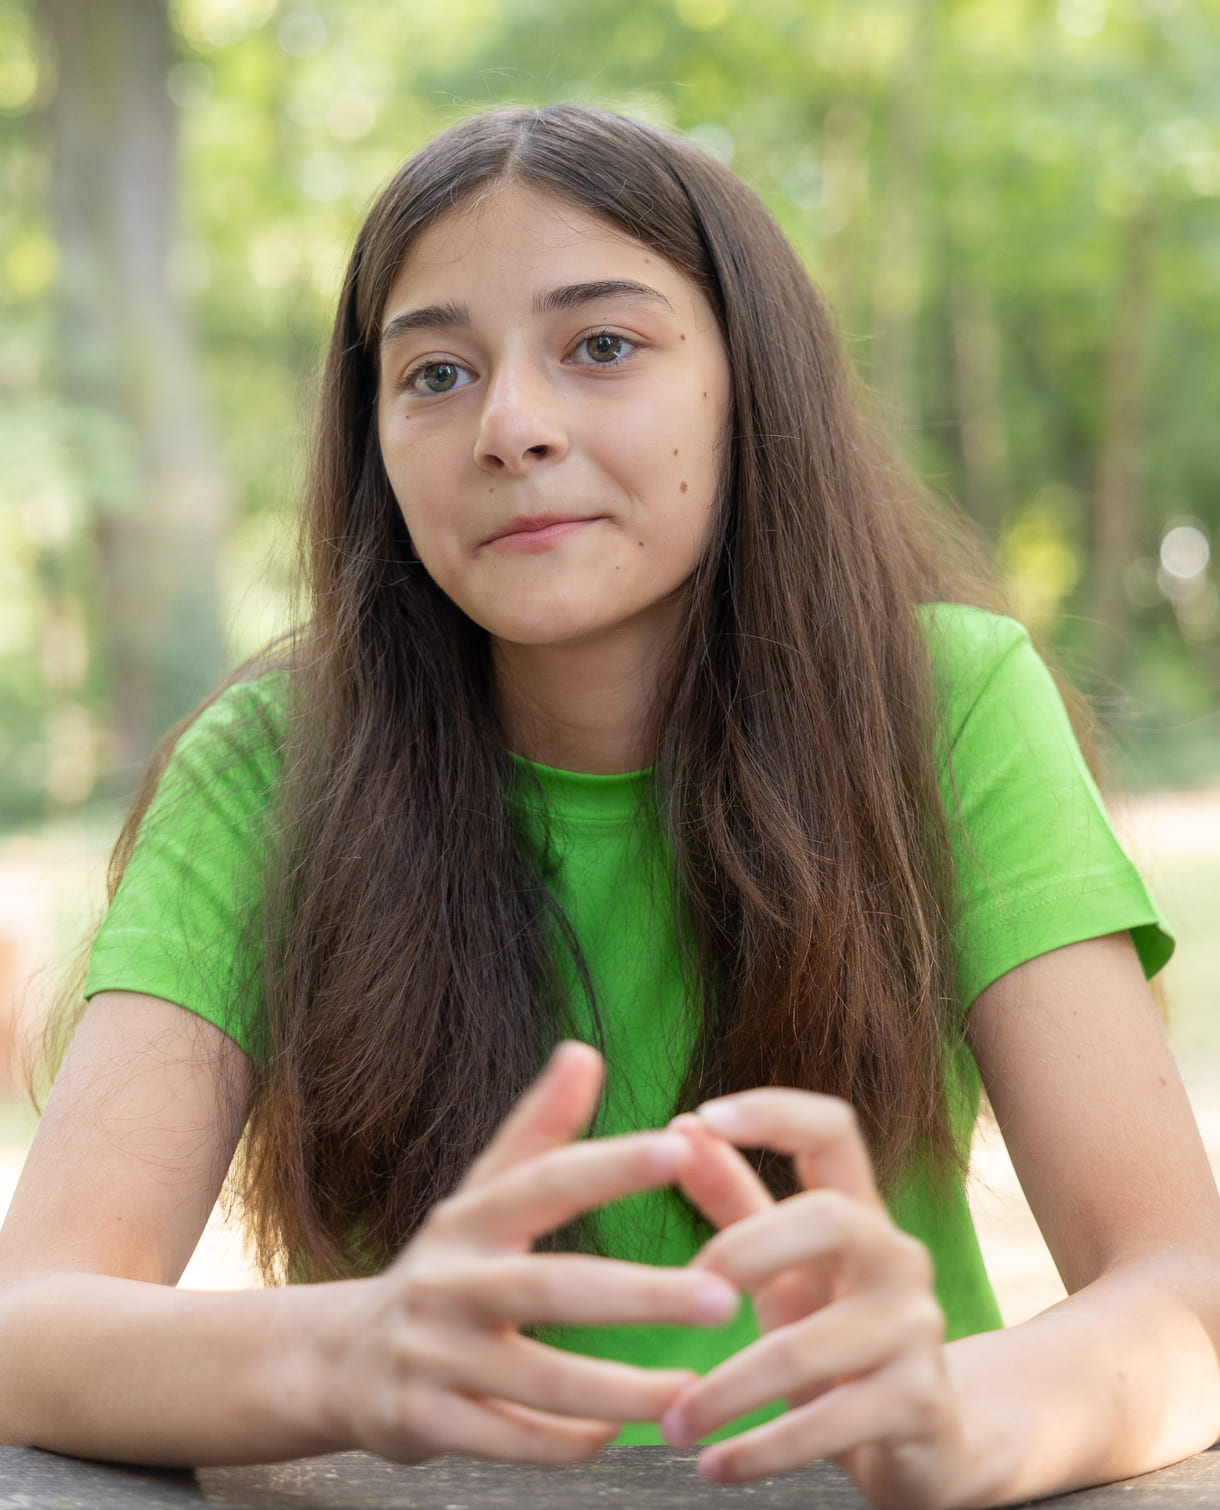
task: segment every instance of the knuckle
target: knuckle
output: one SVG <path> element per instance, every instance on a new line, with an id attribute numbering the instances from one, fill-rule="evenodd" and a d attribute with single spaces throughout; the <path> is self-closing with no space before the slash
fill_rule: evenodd
<path id="1" fill-rule="evenodd" d="M 911 1385 L 903 1392 L 899 1404 L 905 1434 L 918 1438 L 931 1434 L 939 1421 L 940 1411 L 939 1402 L 930 1389 Z"/>
<path id="2" fill-rule="evenodd" d="M 906 1367 L 891 1377 L 886 1395 L 886 1412 L 892 1423 L 892 1435 L 901 1438 L 920 1438 L 933 1434 L 941 1423 L 944 1407 L 941 1391 L 937 1386 L 937 1372 L 930 1367 Z"/>
<path id="3" fill-rule="evenodd" d="M 699 1288 L 702 1282 L 702 1276 L 692 1279 L 686 1271 L 679 1270 L 670 1272 L 659 1271 L 649 1276 L 640 1298 L 643 1304 L 649 1311 L 657 1314 L 672 1313 L 683 1318 L 697 1319 L 699 1311 Z"/>
<path id="4" fill-rule="evenodd" d="M 409 1306 L 412 1311 L 426 1311 L 440 1308 L 448 1296 L 451 1286 L 451 1274 L 440 1267 L 427 1263 L 421 1263 L 412 1267 L 409 1285 Z"/>
<path id="5" fill-rule="evenodd" d="M 787 1379 L 791 1379 L 799 1375 L 805 1367 L 808 1349 L 802 1331 L 797 1327 L 786 1327 L 773 1334 L 773 1361 L 779 1372 Z"/>
<path id="6" fill-rule="evenodd" d="M 418 1441 L 427 1444 L 428 1452 L 443 1452 L 452 1444 L 444 1411 L 439 1409 L 436 1396 L 429 1390 L 416 1387 L 404 1387 L 398 1392 L 393 1411 L 393 1428 L 396 1438 L 403 1443 Z"/>
<path id="7" fill-rule="evenodd" d="M 944 1340 L 945 1322 L 943 1311 L 933 1295 L 929 1293 L 916 1305 L 912 1319 L 912 1330 L 918 1339 L 929 1345 L 937 1346 Z"/>
<path id="8" fill-rule="evenodd" d="M 895 1252 L 899 1269 L 908 1282 L 913 1286 L 930 1289 L 934 1280 L 934 1271 L 931 1256 L 924 1244 L 906 1233 L 898 1232 L 895 1238 Z"/>
<path id="9" fill-rule="evenodd" d="M 548 1356 L 535 1356 L 533 1361 L 525 1367 L 524 1373 L 532 1393 L 543 1406 L 559 1401 L 567 1392 L 562 1361 Z"/>
<path id="10" fill-rule="evenodd" d="M 855 1108 L 846 1100 L 836 1097 L 827 1097 L 826 1102 L 826 1112 L 829 1130 L 835 1138 L 844 1140 L 861 1137 L 860 1124 Z"/>
<path id="11" fill-rule="evenodd" d="M 542 1202 L 547 1204 L 563 1198 L 568 1194 L 571 1182 L 570 1175 L 565 1162 L 544 1157 L 539 1159 L 535 1166 L 533 1186 L 535 1192 Z"/>
<path id="12" fill-rule="evenodd" d="M 551 1297 L 552 1284 L 545 1269 L 539 1263 L 526 1261 L 512 1266 L 505 1271 L 495 1287 L 497 1300 L 525 1320 L 542 1319 Z"/>
<path id="13" fill-rule="evenodd" d="M 848 1240 L 850 1235 L 859 1225 L 859 1209 L 849 1196 L 832 1187 L 824 1187 L 793 1198 L 800 1201 L 803 1207 L 802 1216 L 812 1231 L 823 1233 L 824 1246 L 829 1250 L 839 1250 Z"/>
<path id="14" fill-rule="evenodd" d="M 392 1375 L 398 1387 L 412 1378 L 415 1372 L 415 1361 L 416 1357 L 415 1340 L 417 1330 L 416 1326 L 400 1325 L 392 1330 L 386 1340 L 389 1362 Z"/>
<path id="15" fill-rule="evenodd" d="M 431 1208 L 423 1233 L 438 1236 L 448 1236 L 461 1228 L 468 1219 L 474 1197 L 462 1187 L 440 1200 Z"/>
<path id="16" fill-rule="evenodd" d="M 590 1460 L 595 1457 L 608 1440 L 614 1435 L 613 1431 L 599 1425 L 593 1425 L 583 1431 L 573 1432 L 555 1440 L 554 1451 L 549 1455 L 553 1463 L 576 1463 Z"/>
<path id="17" fill-rule="evenodd" d="M 470 1308 L 469 1297 L 478 1292 L 478 1275 L 473 1273 L 470 1265 L 451 1252 L 414 1266 L 411 1272 L 409 1290 L 409 1309 L 416 1314 L 448 1314 Z"/>
<path id="18" fill-rule="evenodd" d="M 404 1329 L 394 1341 L 394 1364 L 400 1390 L 414 1395 L 424 1379 L 434 1380 L 439 1374 L 448 1374 L 448 1365 L 454 1350 L 428 1326 L 418 1324 L 408 1329 Z"/>
<path id="19" fill-rule="evenodd" d="M 397 1383 L 394 1387 L 379 1394 L 366 1413 L 362 1439 L 375 1450 L 386 1453 L 400 1447 L 420 1434 L 420 1424 L 423 1405 L 411 1384 Z"/>

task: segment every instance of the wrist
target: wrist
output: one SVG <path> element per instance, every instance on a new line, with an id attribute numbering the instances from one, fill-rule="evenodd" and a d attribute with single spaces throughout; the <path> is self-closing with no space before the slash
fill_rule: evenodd
<path id="1" fill-rule="evenodd" d="M 358 1449 L 366 1445 L 359 1425 L 357 1407 L 363 1393 L 359 1386 L 357 1353 L 368 1332 L 374 1278 L 295 1286 L 284 1293 L 302 1306 L 294 1318 L 293 1339 L 281 1352 L 270 1383 L 272 1405 L 306 1432 L 311 1443 L 309 1454 Z"/>
<path id="2" fill-rule="evenodd" d="M 1009 1502 L 1023 1463 L 1026 1434 L 1020 1421 L 1013 1416 L 1011 1400 L 998 1401 L 980 1382 L 972 1366 L 974 1349 L 969 1346 L 973 1338 L 946 1347 L 946 1362 L 959 1425 L 958 1469 L 946 1500 L 947 1510 L 976 1510 Z"/>

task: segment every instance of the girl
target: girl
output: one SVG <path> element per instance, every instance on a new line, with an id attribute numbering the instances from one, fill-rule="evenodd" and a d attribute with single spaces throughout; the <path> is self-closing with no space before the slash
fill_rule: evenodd
<path id="1" fill-rule="evenodd" d="M 1115 842 L 1048 675 L 1017 625 L 976 608 L 948 535 L 862 425 L 826 314 L 765 209 L 729 172 L 683 143 L 627 119 L 564 106 L 495 112 L 454 127 L 406 165 L 369 214 L 348 268 L 329 356 L 306 509 L 313 613 L 292 646 L 227 688 L 170 742 L 119 845 L 112 907 L 93 948 L 86 1012 L 52 1093 L 0 1244 L 0 1439 L 80 1454 L 157 1463 L 248 1462 L 360 1447 L 408 1462 L 448 1450 L 543 1463 L 585 1458 L 609 1440 L 717 1441 L 699 1461 L 715 1481 L 764 1477 L 829 1454 L 880 1507 L 989 1505 L 1143 1471 L 1203 1448 L 1220 1432 L 1220 1211 L 1211 1175 L 1144 981 L 1170 951 L 1152 902 Z M 1071 1298 L 1023 1327 L 1001 1332 L 962 1192 L 980 1072 Z M 265 1269 L 302 1282 L 238 1295 L 174 1290 L 243 1133 L 242 1189 Z"/>

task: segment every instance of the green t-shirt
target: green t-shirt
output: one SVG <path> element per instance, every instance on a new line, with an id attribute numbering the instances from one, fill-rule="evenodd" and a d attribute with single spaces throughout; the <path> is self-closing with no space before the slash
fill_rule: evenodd
<path id="1" fill-rule="evenodd" d="M 1114 836 L 1051 678 L 1020 625 L 966 606 L 941 605 L 925 614 L 942 717 L 938 758 L 957 871 L 960 916 L 954 939 L 962 1014 L 986 986 L 1017 964 L 1069 943 L 1128 928 L 1149 976 L 1164 964 L 1173 947 L 1155 905 Z M 124 988 L 159 996 L 199 1013 L 250 1048 L 248 1003 L 234 1002 L 232 981 L 256 976 L 234 957 L 250 947 L 244 915 L 257 899 L 261 823 L 277 786 L 284 683 L 280 673 L 229 690 L 184 735 L 145 820 L 129 869 L 94 944 L 85 993 Z M 690 1039 L 682 965 L 673 932 L 668 857 L 650 802 L 648 773 L 602 776 L 563 772 L 521 761 L 536 780 L 519 781 L 512 799 L 519 823 L 559 862 L 552 884 L 574 929 L 594 987 L 608 1066 L 602 1133 L 663 1125 L 672 1113 Z M 962 1186 L 936 1193 L 917 1175 L 890 1199 L 895 1220 L 929 1247 L 950 1338 L 1000 1326 L 1000 1316 L 984 1270 Z M 758 1334 L 750 1307 L 722 1328 L 572 1328 L 550 1336 L 560 1346 L 649 1366 L 691 1367 L 703 1373 Z M 682 1265 L 693 1255 L 696 1239 L 684 1205 L 673 1190 L 636 1195 L 598 1214 L 604 1251 L 642 1262 Z M 969 1138 L 979 1100 L 977 1074 L 963 1042 L 953 1047 L 954 1114 L 963 1142 Z M 572 1014 L 584 1037 L 594 1037 L 582 991 L 571 981 Z M 655 1424 L 626 1427 L 619 1441 L 660 1441 Z"/>

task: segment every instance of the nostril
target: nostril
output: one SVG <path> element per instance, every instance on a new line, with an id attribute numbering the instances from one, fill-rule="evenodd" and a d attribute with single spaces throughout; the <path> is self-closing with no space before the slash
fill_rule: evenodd
<path id="1" fill-rule="evenodd" d="M 538 444 L 528 448 L 529 454 L 533 454 L 539 456 L 544 456 L 549 448 L 544 444 Z"/>

